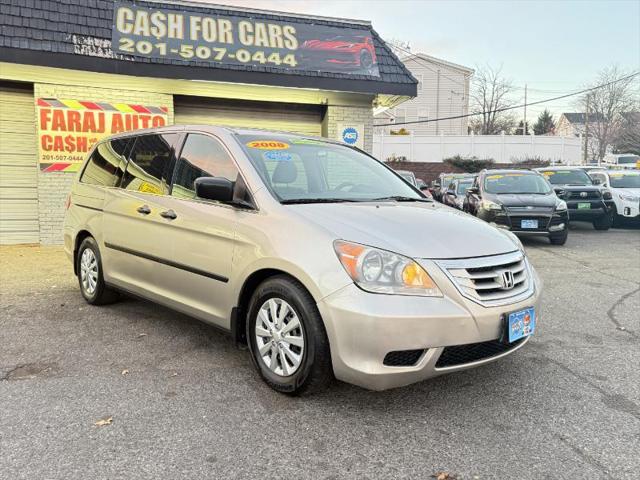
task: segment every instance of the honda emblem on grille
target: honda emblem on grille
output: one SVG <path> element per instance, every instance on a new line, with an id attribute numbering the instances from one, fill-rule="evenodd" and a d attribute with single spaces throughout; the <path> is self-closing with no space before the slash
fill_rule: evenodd
<path id="1" fill-rule="evenodd" d="M 580 192 L 580 197 L 585 198 L 589 195 L 588 194 L 587 192 Z"/>
<path id="2" fill-rule="evenodd" d="M 507 271 L 503 271 L 498 279 L 499 282 L 502 290 L 509 290 L 513 288 L 514 286 L 514 276 L 512 271 L 508 270 Z"/>

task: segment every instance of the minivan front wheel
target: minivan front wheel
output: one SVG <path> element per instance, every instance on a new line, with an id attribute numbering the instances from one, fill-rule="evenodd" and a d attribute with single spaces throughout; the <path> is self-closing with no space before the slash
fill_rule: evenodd
<path id="1" fill-rule="evenodd" d="M 104 280 L 102 270 L 102 261 L 97 243 L 93 237 L 87 237 L 82 242 L 78 249 L 76 258 L 77 274 L 81 293 L 88 303 L 94 305 L 102 305 L 112 303 L 118 299 L 118 293 L 107 286 Z"/>
<path id="2" fill-rule="evenodd" d="M 322 320 L 312 297 L 300 283 L 286 276 L 277 276 L 264 281 L 255 291 L 249 304 L 247 327 L 247 337 L 253 362 L 266 383 L 277 391 L 290 394 L 310 393 L 324 389 L 333 378 L 328 341 Z"/>

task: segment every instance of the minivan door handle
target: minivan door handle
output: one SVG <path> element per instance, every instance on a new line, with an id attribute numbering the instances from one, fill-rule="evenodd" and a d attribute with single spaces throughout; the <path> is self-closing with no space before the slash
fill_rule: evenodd
<path id="1" fill-rule="evenodd" d="M 171 209 L 160 213 L 160 217 L 161 216 L 164 218 L 172 220 L 177 218 L 177 214 L 172 210 Z"/>
<path id="2" fill-rule="evenodd" d="M 137 212 L 143 214 L 143 215 L 147 215 L 151 213 L 151 210 L 148 205 L 143 205 L 137 208 Z"/>

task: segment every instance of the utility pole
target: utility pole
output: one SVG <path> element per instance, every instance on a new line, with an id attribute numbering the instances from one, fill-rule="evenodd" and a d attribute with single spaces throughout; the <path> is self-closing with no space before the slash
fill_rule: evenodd
<path id="1" fill-rule="evenodd" d="M 527 130 L 527 84 L 525 84 L 524 103 L 524 118 L 522 134 L 526 136 Z"/>
<path id="2" fill-rule="evenodd" d="M 588 157 L 589 128 L 589 118 L 590 100 L 590 96 L 591 95 L 587 94 L 586 99 L 585 125 L 585 140 L 583 158 L 583 162 L 586 166 Z M 600 165 L 600 160 L 598 160 L 598 165 Z"/>

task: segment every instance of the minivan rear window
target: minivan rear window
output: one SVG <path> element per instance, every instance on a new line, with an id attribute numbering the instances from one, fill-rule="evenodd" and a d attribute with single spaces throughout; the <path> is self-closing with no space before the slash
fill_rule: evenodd
<path id="1" fill-rule="evenodd" d="M 156 135 L 145 135 L 137 137 L 131 152 L 122 184 L 122 188 L 141 192 L 161 195 L 168 194 L 174 165 L 173 145 L 177 139 L 178 134 L 158 134 Z"/>
<path id="2" fill-rule="evenodd" d="M 87 184 L 110 187 L 118 185 L 122 175 L 122 169 L 126 162 L 125 154 L 129 139 L 124 138 L 103 142 L 97 145 L 87 163 L 81 177 L 80 182 Z"/>

